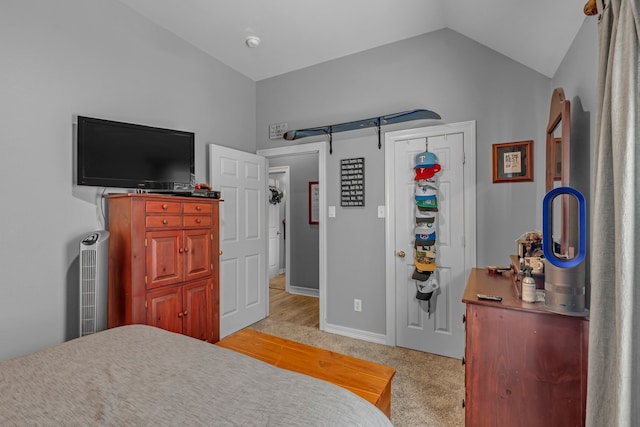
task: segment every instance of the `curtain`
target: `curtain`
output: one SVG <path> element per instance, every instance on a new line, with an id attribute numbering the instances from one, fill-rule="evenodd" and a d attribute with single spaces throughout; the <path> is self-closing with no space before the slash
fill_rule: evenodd
<path id="1" fill-rule="evenodd" d="M 588 387 L 586 426 L 640 426 L 640 134 L 639 35 L 640 17 L 638 13 L 640 0 L 598 0 L 598 10 L 601 14 L 599 26 L 599 67 L 598 86 L 599 106 L 596 118 L 595 143 L 595 178 L 592 219 L 591 286 Z"/>

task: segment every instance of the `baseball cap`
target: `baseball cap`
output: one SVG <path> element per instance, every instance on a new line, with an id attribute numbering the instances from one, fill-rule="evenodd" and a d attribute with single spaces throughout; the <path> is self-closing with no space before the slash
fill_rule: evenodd
<path id="1" fill-rule="evenodd" d="M 434 259 L 431 259 L 427 262 L 414 261 L 414 264 L 417 269 L 421 271 L 427 271 L 434 272 L 436 268 L 436 264 Z"/>
<path id="2" fill-rule="evenodd" d="M 427 151 L 417 154 L 416 157 L 416 165 L 420 167 L 429 167 L 439 163 L 437 156 L 433 153 Z"/>
<path id="3" fill-rule="evenodd" d="M 416 218 L 416 222 L 415 233 L 418 234 L 430 234 L 436 230 L 436 223 L 435 218 Z"/>
<path id="4" fill-rule="evenodd" d="M 426 245 L 420 245 L 416 243 L 414 247 L 416 251 L 416 257 L 423 257 L 434 258 L 435 260 L 436 254 L 436 249 L 435 244 L 430 246 Z"/>
<path id="5" fill-rule="evenodd" d="M 429 196 L 421 195 L 415 195 L 414 197 L 416 201 L 436 201 L 437 198 L 436 195 L 427 195 Z"/>
<path id="6" fill-rule="evenodd" d="M 436 173 L 438 173 L 441 169 L 441 165 L 437 163 L 433 165 L 428 167 L 415 167 L 415 181 L 428 179 L 434 177 Z"/>
<path id="7" fill-rule="evenodd" d="M 428 280 L 432 273 L 431 271 L 421 271 L 416 268 L 415 268 L 412 276 L 413 280 L 424 281 Z"/>
<path id="8" fill-rule="evenodd" d="M 437 175 L 433 177 L 428 179 L 415 179 L 416 185 L 423 186 L 428 186 L 437 189 L 438 187 L 438 180 Z"/>
<path id="9" fill-rule="evenodd" d="M 436 196 L 431 198 L 421 199 L 416 199 L 416 204 L 418 208 L 426 208 L 426 210 L 430 210 L 429 209 L 433 210 L 437 210 L 438 204 Z M 423 197 L 427 197 L 429 196 L 425 196 Z"/>
<path id="10" fill-rule="evenodd" d="M 431 250 L 434 246 L 429 246 L 415 245 L 414 256 L 414 260 L 415 260 L 421 263 L 435 263 L 435 251 Z M 432 270 L 427 269 L 428 272 Z M 421 269 L 419 270 L 426 271 Z"/>
<path id="11" fill-rule="evenodd" d="M 439 284 L 433 275 L 426 281 L 416 281 L 416 289 L 417 287 L 416 299 L 427 301 L 429 301 L 434 292 L 439 288 Z"/>
<path id="12" fill-rule="evenodd" d="M 423 210 L 416 206 L 416 213 L 415 211 L 416 220 L 420 219 L 424 219 L 437 218 L 438 213 L 434 211 L 424 210 Z"/>
<path id="13" fill-rule="evenodd" d="M 425 185 L 421 185 L 417 184 L 414 192 L 415 196 L 436 196 L 437 194 L 437 189 L 433 184 Z"/>
<path id="14" fill-rule="evenodd" d="M 431 246 L 435 244 L 436 240 L 436 233 L 435 231 L 429 234 L 416 234 L 415 237 L 415 243 L 416 245 L 425 246 Z"/>

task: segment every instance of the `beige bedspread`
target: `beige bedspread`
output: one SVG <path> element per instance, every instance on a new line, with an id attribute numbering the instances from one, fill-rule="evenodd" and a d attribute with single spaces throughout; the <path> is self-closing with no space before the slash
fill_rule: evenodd
<path id="1" fill-rule="evenodd" d="M 182 426 L 195 425 L 228 426 L 390 426 L 390 422 L 377 408 L 349 391 L 329 383 L 279 368 L 211 344 L 148 326 L 134 325 L 112 329 L 75 340 L 18 358 L 0 362 L 0 425 L 111 425 L 115 426 L 150 425 Z"/>

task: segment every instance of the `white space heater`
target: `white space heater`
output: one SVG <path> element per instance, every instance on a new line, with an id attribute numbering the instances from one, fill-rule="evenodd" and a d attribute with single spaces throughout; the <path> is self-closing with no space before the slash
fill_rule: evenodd
<path id="1" fill-rule="evenodd" d="M 106 329 L 107 317 L 108 259 L 109 231 L 100 230 L 87 235 L 80 240 L 80 336 L 88 335 Z"/>

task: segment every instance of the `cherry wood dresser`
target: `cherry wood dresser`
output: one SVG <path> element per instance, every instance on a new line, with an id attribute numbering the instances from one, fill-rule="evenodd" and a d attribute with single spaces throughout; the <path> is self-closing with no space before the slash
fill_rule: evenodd
<path id="1" fill-rule="evenodd" d="M 202 198 L 138 194 L 108 195 L 109 263 L 108 328 L 129 324 L 148 324 L 210 342 L 217 342 L 219 338 L 219 200 Z"/>
<path id="2" fill-rule="evenodd" d="M 588 343 L 588 319 L 552 313 L 545 310 L 537 303 L 525 303 L 519 298 L 510 272 L 491 274 L 484 269 L 475 268 L 471 272 L 462 300 L 466 305 L 466 347 L 463 362 L 465 366 L 465 426 L 583 426 L 585 420 Z M 477 299 L 477 294 L 497 295 L 503 297 L 501 302 Z"/>

